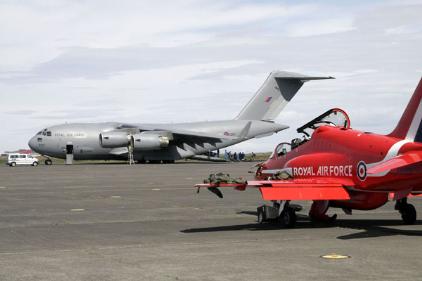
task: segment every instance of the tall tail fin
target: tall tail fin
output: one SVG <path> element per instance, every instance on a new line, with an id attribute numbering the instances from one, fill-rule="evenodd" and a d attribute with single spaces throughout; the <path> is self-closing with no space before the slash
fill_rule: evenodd
<path id="1" fill-rule="evenodd" d="M 396 127 L 389 135 L 389 136 L 412 141 L 418 142 L 422 142 L 422 102 L 421 104 L 422 96 L 422 79 L 421 79 L 402 116 L 399 122 Z"/>
<path id="2" fill-rule="evenodd" d="M 333 77 L 312 77 L 290 72 L 278 71 L 273 71 L 268 77 L 264 83 L 235 119 L 246 120 L 271 120 L 275 119 L 286 105 L 295 95 L 305 82 L 310 80 L 333 79 Z"/>

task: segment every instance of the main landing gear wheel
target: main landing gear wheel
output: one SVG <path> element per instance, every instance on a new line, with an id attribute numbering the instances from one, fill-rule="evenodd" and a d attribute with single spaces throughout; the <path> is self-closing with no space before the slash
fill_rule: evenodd
<path id="1" fill-rule="evenodd" d="M 257 221 L 259 224 L 263 224 L 266 220 L 264 208 L 263 206 L 257 208 Z"/>
<path id="2" fill-rule="evenodd" d="M 407 198 L 403 198 L 403 199 L 397 201 L 395 208 L 397 210 L 400 212 L 404 224 L 411 225 L 415 223 L 417 218 L 417 215 L 415 207 L 411 204 L 407 203 Z"/>
<path id="3" fill-rule="evenodd" d="M 311 220 L 311 222 L 319 224 L 320 223 L 326 223 L 331 224 L 335 222 L 337 218 L 337 214 L 331 215 L 333 216 L 329 216 L 325 213 L 328 211 L 329 207 L 329 201 L 327 200 L 314 200 L 312 204 L 311 208 L 309 212 L 309 216 Z"/>
<path id="4" fill-rule="evenodd" d="M 411 204 L 406 204 L 401 211 L 401 215 L 402 219 L 405 224 L 413 224 L 416 222 L 416 218 L 417 216 L 415 207 Z"/>
<path id="5" fill-rule="evenodd" d="M 52 165 L 52 160 L 51 159 L 47 159 L 44 161 L 45 165 Z"/>
<path id="6" fill-rule="evenodd" d="M 294 209 L 290 208 L 285 208 L 281 213 L 279 217 L 279 220 L 280 222 L 284 227 L 291 228 L 295 226 L 297 219 L 296 213 Z"/>

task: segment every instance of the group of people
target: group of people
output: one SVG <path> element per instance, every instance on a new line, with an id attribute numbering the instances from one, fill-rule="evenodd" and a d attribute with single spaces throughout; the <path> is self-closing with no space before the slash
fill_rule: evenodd
<path id="1" fill-rule="evenodd" d="M 230 151 L 226 151 L 225 149 L 224 158 L 227 161 L 244 161 L 246 156 L 244 152 L 238 152 L 240 153 L 235 152 L 233 153 Z M 254 155 L 254 153 L 251 154 Z"/>
<path id="2" fill-rule="evenodd" d="M 245 161 L 246 159 L 246 154 L 243 152 L 233 152 L 225 150 L 224 153 L 224 160 L 229 161 Z M 208 151 L 205 155 L 209 157 L 221 158 L 220 157 L 220 151 L 218 150 L 214 151 Z M 256 156 L 256 155 L 253 151 L 248 158 L 247 160 L 250 161 L 254 161 Z"/>

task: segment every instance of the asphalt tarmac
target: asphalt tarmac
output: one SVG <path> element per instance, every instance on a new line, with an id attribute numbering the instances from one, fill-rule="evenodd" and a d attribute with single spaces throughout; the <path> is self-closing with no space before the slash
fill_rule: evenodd
<path id="1" fill-rule="evenodd" d="M 275 225 L 257 225 L 255 215 L 256 207 L 263 203 L 257 190 L 238 191 L 227 189 L 223 200 L 206 190 L 196 193 L 193 186 L 212 172 L 224 171 L 237 176 L 252 177 L 247 173 L 251 163 L 216 164 L 199 162 L 162 165 L 61 165 L 30 167 L 0 167 L 0 280 L 102 280 L 342 280 L 422 280 L 422 220 L 411 226 L 404 226 L 392 202 L 377 210 L 366 212 L 355 212 L 351 217 L 338 210 L 332 210 L 340 215 L 338 221 L 330 226 L 312 224 L 306 217 L 310 204 L 305 202 L 296 229 L 281 229 Z M 422 219 L 422 199 L 411 199 L 414 204 Z M 327 254 L 350 256 L 344 259 L 325 259 L 320 257 Z"/>

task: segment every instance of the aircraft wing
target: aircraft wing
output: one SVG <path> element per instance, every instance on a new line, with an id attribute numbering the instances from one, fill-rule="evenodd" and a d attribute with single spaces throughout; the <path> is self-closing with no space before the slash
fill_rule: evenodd
<path id="1" fill-rule="evenodd" d="M 378 174 L 386 172 L 388 172 L 393 169 L 401 168 L 409 165 L 417 163 L 422 162 L 422 151 L 417 151 L 415 152 L 411 152 L 400 155 L 375 165 L 368 168 L 367 173 L 370 174 Z"/>
<path id="2" fill-rule="evenodd" d="M 184 137 L 182 136 L 202 138 L 216 140 L 231 140 L 244 139 L 248 134 L 252 124 L 251 120 L 245 126 L 238 135 L 232 135 L 221 133 L 223 134 L 216 134 L 203 132 L 192 130 L 188 130 L 180 128 L 167 126 L 147 125 L 123 124 L 122 123 L 121 128 L 132 129 L 138 129 L 142 131 L 165 131 L 177 136 Z"/>
<path id="3" fill-rule="evenodd" d="M 281 180 L 275 181 L 249 181 L 248 185 L 256 186 L 259 188 L 264 200 L 345 200 L 350 199 L 349 194 L 342 184 L 328 181 L 314 180 L 289 180 L 287 181 Z"/>
<path id="4" fill-rule="evenodd" d="M 243 190 L 248 187 L 253 188 L 257 188 L 259 189 L 264 200 L 346 200 L 350 199 L 349 194 L 343 183 L 333 181 L 329 179 L 294 179 L 292 180 L 276 180 L 254 181 L 248 181 L 244 183 L 234 183 L 230 184 L 226 183 L 212 184 L 199 184 L 195 187 L 207 187 L 212 192 L 216 194 L 220 197 L 222 197 L 222 192 L 217 188 L 222 187 L 233 187 L 239 190 Z"/>
<path id="5" fill-rule="evenodd" d="M 202 132 L 193 131 L 180 129 L 170 129 L 168 131 L 176 135 L 193 137 L 197 137 L 211 139 L 218 139 L 234 140 L 240 138 L 237 136 L 224 135 L 214 134 L 210 134 Z"/>

